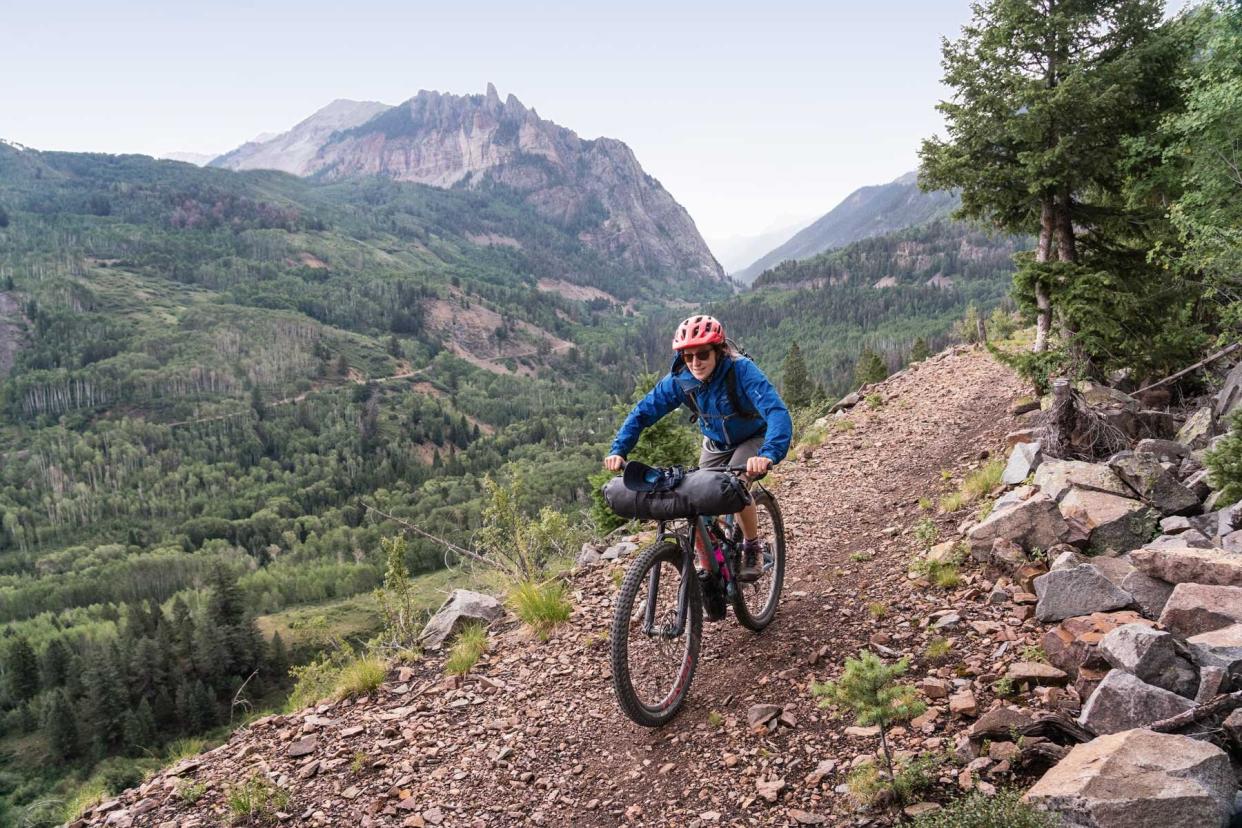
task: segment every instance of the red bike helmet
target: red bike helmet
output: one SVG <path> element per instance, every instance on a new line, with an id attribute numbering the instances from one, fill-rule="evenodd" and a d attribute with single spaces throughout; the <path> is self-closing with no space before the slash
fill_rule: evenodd
<path id="1" fill-rule="evenodd" d="M 700 315 L 686 318 L 678 327 L 672 341 L 673 350 L 680 350 L 708 344 L 725 343 L 725 332 L 720 322 L 711 316 Z"/>

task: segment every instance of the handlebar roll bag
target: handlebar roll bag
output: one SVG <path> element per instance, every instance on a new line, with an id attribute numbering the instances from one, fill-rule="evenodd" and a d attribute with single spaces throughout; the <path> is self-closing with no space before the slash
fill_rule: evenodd
<path id="1" fill-rule="evenodd" d="M 732 473 L 701 469 L 689 472 L 674 489 L 662 491 L 634 491 L 626 487 L 622 477 L 613 478 L 602 489 L 603 497 L 611 509 L 621 517 L 648 520 L 666 520 L 691 517 L 695 515 L 722 515 L 736 513 L 751 501 L 749 492 L 744 482 Z"/>

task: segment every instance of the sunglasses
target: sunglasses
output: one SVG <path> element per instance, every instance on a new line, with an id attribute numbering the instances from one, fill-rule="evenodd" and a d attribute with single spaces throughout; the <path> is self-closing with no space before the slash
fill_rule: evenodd
<path id="1" fill-rule="evenodd" d="M 715 350 L 711 348 L 698 351 L 682 351 L 683 358 L 686 363 L 695 362 L 707 362 L 714 356 Z"/>

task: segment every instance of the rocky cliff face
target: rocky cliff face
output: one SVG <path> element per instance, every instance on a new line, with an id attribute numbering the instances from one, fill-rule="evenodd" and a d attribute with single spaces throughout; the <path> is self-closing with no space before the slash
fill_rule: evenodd
<path id="1" fill-rule="evenodd" d="M 375 175 L 444 188 L 456 186 L 508 188 L 542 216 L 577 234 L 584 243 L 641 271 L 717 279 L 726 278 L 687 213 L 659 183 L 644 172 L 629 147 L 609 137 L 586 141 L 572 131 L 543 119 L 512 95 L 503 101 L 490 83 L 486 95 L 460 96 L 424 91 L 399 106 L 382 109 L 368 118 L 332 127 L 323 116 L 331 106 L 286 133 L 263 143 L 247 145 L 212 162 L 233 169 L 264 167 L 331 179 Z"/>

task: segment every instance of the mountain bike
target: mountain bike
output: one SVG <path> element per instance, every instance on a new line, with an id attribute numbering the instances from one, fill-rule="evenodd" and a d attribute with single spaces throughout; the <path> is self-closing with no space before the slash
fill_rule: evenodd
<path id="1" fill-rule="evenodd" d="M 646 727 L 663 726 L 677 714 L 686 698 L 697 666 L 705 607 L 710 620 L 723 620 L 730 604 L 739 623 L 756 633 L 763 630 L 775 617 L 783 583 L 785 564 L 785 543 L 782 516 L 774 494 L 756 481 L 749 488 L 759 519 L 759 537 L 763 541 L 762 574 L 755 582 L 739 582 L 734 576 L 741 564 L 742 531 L 731 514 L 721 517 L 701 515 L 659 522 L 656 541 L 639 554 L 621 582 L 610 633 L 613 686 L 621 709 L 633 722 Z M 744 467 L 729 467 L 727 472 L 745 474 Z M 705 565 L 696 567 L 696 558 Z"/>

